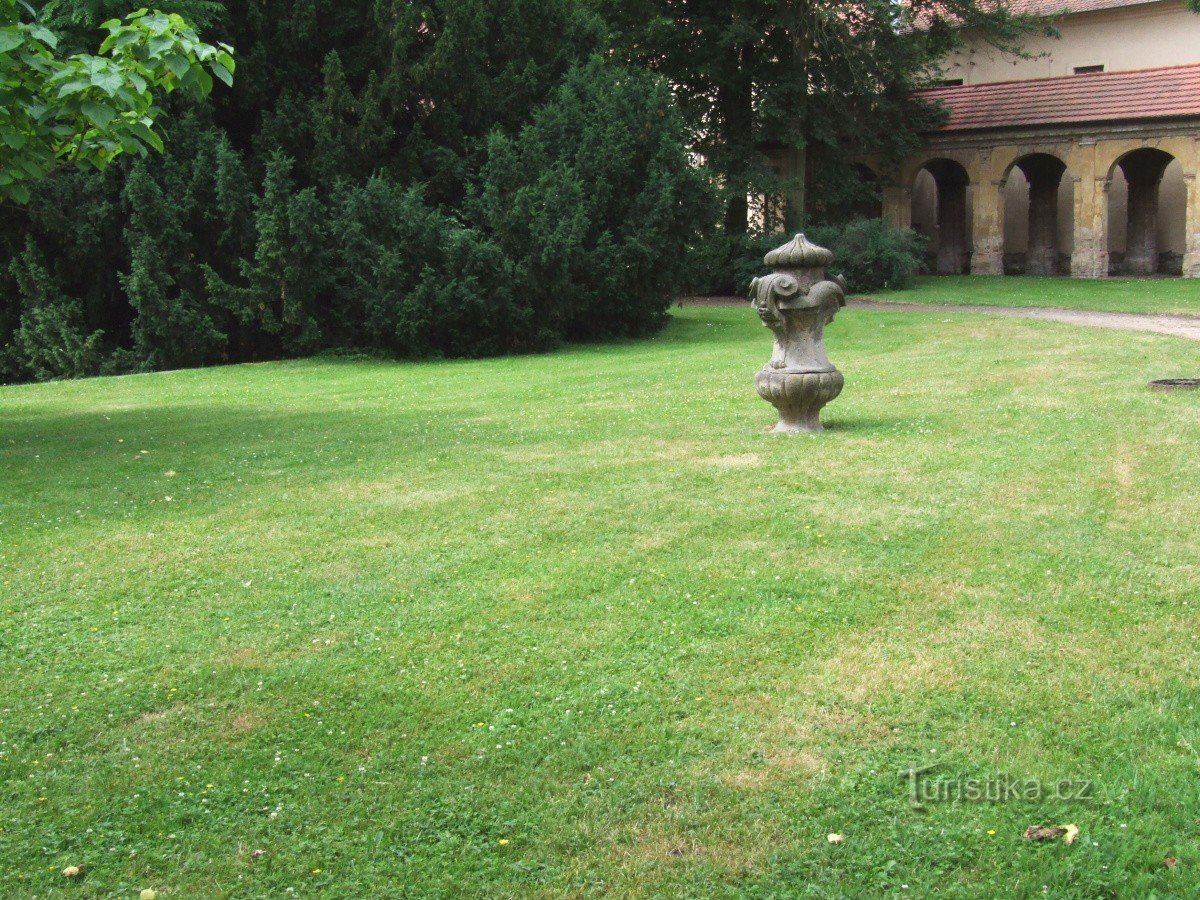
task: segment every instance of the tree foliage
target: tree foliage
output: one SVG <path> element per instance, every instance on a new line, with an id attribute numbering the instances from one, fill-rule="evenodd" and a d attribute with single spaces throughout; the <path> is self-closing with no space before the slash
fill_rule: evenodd
<path id="1" fill-rule="evenodd" d="M 122 153 L 144 156 L 148 149 L 163 150 L 162 137 L 155 131 L 155 92 L 183 91 L 202 98 L 211 93 L 214 77 L 231 86 L 235 64 L 230 46 L 205 44 L 182 16 L 141 9 L 123 19 L 108 19 L 99 26 L 108 32 L 96 55 L 85 53 L 58 56 L 59 36 L 35 17 L 35 10 L 22 0 L 0 0 L 0 199 L 28 202 L 31 183 L 63 165 L 105 167 Z"/>
<path id="2" fill-rule="evenodd" d="M 35 253 L 21 269 L 0 272 L 0 377 L 15 379 L 82 374 L 72 360 L 42 360 L 16 335 L 37 309 L 72 307 L 75 344 L 92 340 L 82 366 L 87 371 L 150 369 L 286 357 L 345 347 L 403 356 L 492 354 L 542 349 L 560 341 L 646 333 L 660 324 L 687 248 L 713 219 L 709 184 L 688 163 L 687 134 L 661 76 L 608 58 L 604 22 L 580 0 L 294 0 L 288 3 L 177 0 L 179 11 L 239 48 L 236 83 L 197 106 L 177 91 L 163 97 L 165 153 L 141 157 L 126 154 L 105 172 L 71 169 L 35 185 L 25 207 L 0 206 L 0 255 L 20 256 L 29 236 Z M 87 46 L 88 33 L 111 16 L 115 0 L 53 0 L 40 11 L 70 49 Z M 22 286 L 37 259 L 39 292 Z"/>
<path id="3" fill-rule="evenodd" d="M 1005 6 L 980 0 L 593 0 L 596 10 L 606 16 L 616 32 L 616 47 L 627 59 L 666 76 L 688 118 L 696 150 L 703 155 L 725 188 L 725 230 L 733 235 L 747 230 L 747 195 L 803 190 L 804 170 L 780 173 L 771 166 L 772 156 L 806 153 L 828 183 L 848 176 L 851 157 L 871 152 L 897 157 L 912 149 L 922 128 L 935 119 L 937 112 L 913 97 L 913 89 L 927 83 L 964 26 L 976 28 L 1003 49 L 1019 52 L 1019 37 L 1038 25 L 1032 18 L 1011 15 Z"/>

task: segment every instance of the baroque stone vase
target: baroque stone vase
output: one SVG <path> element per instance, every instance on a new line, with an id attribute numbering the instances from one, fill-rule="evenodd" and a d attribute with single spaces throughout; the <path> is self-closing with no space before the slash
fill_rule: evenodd
<path id="1" fill-rule="evenodd" d="M 821 431 L 820 410 L 839 395 L 844 385 L 844 377 L 828 359 L 824 345 L 824 328 L 845 304 L 846 285 L 840 277 L 825 279 L 825 269 L 834 259 L 832 252 L 809 242 L 802 233 L 791 241 L 765 255 L 764 263 L 776 271 L 751 281 L 749 299 L 766 327 L 774 333 L 774 351 L 772 357 L 756 376 L 756 387 L 760 396 L 775 406 L 779 413 L 779 422 L 772 430 L 776 433 Z"/>

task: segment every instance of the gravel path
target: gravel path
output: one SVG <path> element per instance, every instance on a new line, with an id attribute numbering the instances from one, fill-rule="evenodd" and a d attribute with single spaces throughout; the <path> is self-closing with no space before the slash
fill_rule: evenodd
<path id="1" fill-rule="evenodd" d="M 848 302 L 850 308 L 923 313 L 972 313 L 1051 321 L 1084 326 L 1131 331 L 1149 332 L 1200 341 L 1200 316 L 1161 314 L 1119 313 L 1054 308 L 989 306 L 983 305 L 940 305 L 855 299 Z M 746 300 L 739 298 L 689 297 L 681 299 L 680 305 L 702 305 L 721 306 L 746 304 Z"/>
<path id="2" fill-rule="evenodd" d="M 1132 331 L 1150 332 L 1200 341 L 1200 317 L 1184 315 L 1127 313 L 1118 313 L 1055 308 L 958 305 L 935 305 L 867 300 L 853 300 L 848 304 L 852 308 L 898 311 L 946 313 L 975 313 L 1058 322 L 1093 327 Z"/>

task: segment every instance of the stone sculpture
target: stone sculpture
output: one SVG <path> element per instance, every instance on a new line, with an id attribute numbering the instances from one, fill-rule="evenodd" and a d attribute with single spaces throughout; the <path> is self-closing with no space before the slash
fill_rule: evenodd
<path id="1" fill-rule="evenodd" d="M 845 282 L 835 275 L 832 281 L 825 278 L 825 268 L 835 259 L 832 252 L 809 242 L 803 234 L 797 234 L 793 240 L 767 254 L 763 261 L 775 272 L 752 280 L 750 287 L 750 300 L 763 322 L 775 334 L 774 352 L 770 360 L 755 377 L 758 394 L 777 408 L 780 416 L 774 432 L 814 432 L 823 430 L 819 415 L 821 409 L 839 395 L 844 385 L 844 376 L 828 361 L 823 342 L 824 329 L 845 303 Z"/>

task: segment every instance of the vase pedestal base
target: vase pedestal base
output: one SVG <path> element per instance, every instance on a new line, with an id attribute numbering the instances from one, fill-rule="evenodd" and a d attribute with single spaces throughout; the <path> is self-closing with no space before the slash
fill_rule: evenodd
<path id="1" fill-rule="evenodd" d="M 756 389 L 762 398 L 776 407 L 781 417 L 771 433 L 811 433 L 825 430 L 819 418 L 821 409 L 840 394 L 844 385 L 844 376 L 836 369 L 818 372 L 789 372 L 765 368 L 756 375 Z"/>

